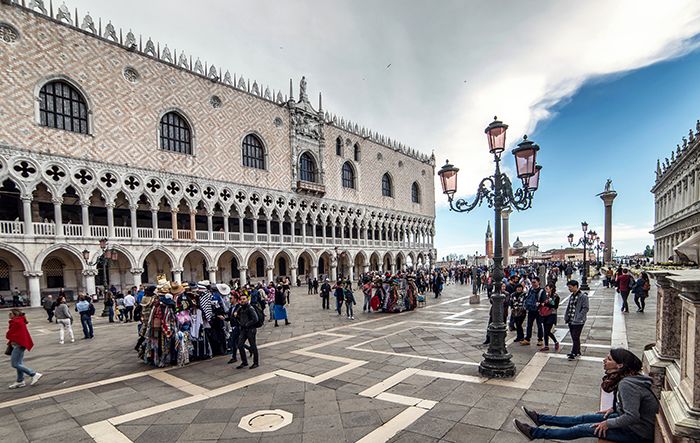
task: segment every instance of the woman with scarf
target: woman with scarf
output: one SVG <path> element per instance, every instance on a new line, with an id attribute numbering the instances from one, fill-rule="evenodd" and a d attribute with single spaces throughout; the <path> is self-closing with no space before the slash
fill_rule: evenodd
<path id="1" fill-rule="evenodd" d="M 631 352 L 620 347 L 611 350 L 603 362 L 605 373 L 600 387 L 606 392 L 614 394 L 613 407 L 596 413 L 577 416 L 557 416 L 541 414 L 522 406 L 522 409 L 536 426 L 531 426 L 514 419 L 513 423 L 517 430 L 530 440 L 539 439 L 572 440 L 580 438 L 596 437 L 618 443 L 649 443 L 654 442 L 655 418 L 659 405 L 657 398 L 651 390 L 652 381 L 650 377 L 641 374 L 642 366 L 641 360 Z M 543 425 L 552 427 L 543 429 Z"/>
<path id="2" fill-rule="evenodd" d="M 27 327 L 28 322 L 24 313 L 19 309 L 15 308 L 10 310 L 9 315 L 9 325 L 7 333 L 6 331 L 7 347 L 6 354 L 11 355 L 11 365 L 16 371 L 16 382 L 8 386 L 11 389 L 21 388 L 25 386 L 24 377 L 25 374 L 32 378 L 30 385 L 35 385 L 43 375 L 23 365 L 23 359 L 25 350 L 30 352 L 33 347 L 33 342 Z"/>

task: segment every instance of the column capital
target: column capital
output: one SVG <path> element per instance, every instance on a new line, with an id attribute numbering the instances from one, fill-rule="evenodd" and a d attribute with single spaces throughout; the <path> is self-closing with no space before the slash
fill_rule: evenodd
<path id="1" fill-rule="evenodd" d="M 81 199 L 80 202 L 80 206 L 83 207 L 89 207 L 91 204 L 90 200 L 85 200 Z"/>
<path id="2" fill-rule="evenodd" d="M 291 266 L 290 264 L 289 269 L 291 270 L 295 270 L 299 268 L 296 266 Z"/>
<path id="3" fill-rule="evenodd" d="M 130 203 L 129 208 L 131 211 L 135 211 L 138 210 L 138 204 L 131 204 Z"/>
<path id="4" fill-rule="evenodd" d="M 244 271 L 248 270 L 248 267 L 246 266 L 239 266 L 238 269 L 240 271 Z"/>
<path id="5" fill-rule="evenodd" d="M 87 277 L 95 277 L 97 274 L 98 276 L 98 270 L 94 268 L 90 268 L 82 271 L 82 275 L 86 276 Z"/>
<path id="6" fill-rule="evenodd" d="M 114 209 L 116 205 L 115 204 L 114 202 L 108 202 L 105 204 L 105 208 L 108 209 Z"/>
<path id="7" fill-rule="evenodd" d="M 179 213 L 179 209 L 177 208 L 171 208 L 170 212 L 175 214 Z"/>
<path id="8" fill-rule="evenodd" d="M 24 201 L 29 201 L 30 203 L 33 199 L 33 196 L 30 192 L 29 194 L 22 194 L 20 198 Z"/>
<path id="9" fill-rule="evenodd" d="M 216 266 L 211 266 L 213 267 L 208 267 L 207 270 L 209 272 L 216 272 L 218 271 L 218 267 Z"/>
<path id="10" fill-rule="evenodd" d="M 55 205 L 59 204 L 57 205 L 63 204 L 63 200 L 64 201 L 62 197 L 53 197 L 52 199 L 52 203 Z"/>
<path id="11" fill-rule="evenodd" d="M 274 266 L 270 265 L 267 265 L 266 268 L 267 271 L 274 270 Z"/>
<path id="12" fill-rule="evenodd" d="M 159 208 L 152 208 L 150 209 L 151 213 L 155 214 L 159 212 Z"/>
<path id="13" fill-rule="evenodd" d="M 25 277 L 32 278 L 39 278 L 43 276 L 43 272 L 41 271 L 24 271 L 23 274 Z"/>
<path id="14" fill-rule="evenodd" d="M 142 274 L 144 271 L 144 269 L 142 268 L 131 268 L 129 271 L 131 274 L 138 275 Z"/>
<path id="15" fill-rule="evenodd" d="M 207 214 L 206 212 L 207 217 L 212 217 L 216 214 L 215 213 L 214 211 L 207 211 Z"/>
<path id="16" fill-rule="evenodd" d="M 174 267 L 176 268 L 172 268 L 172 272 L 182 273 L 184 270 L 184 268 L 180 267 Z"/>

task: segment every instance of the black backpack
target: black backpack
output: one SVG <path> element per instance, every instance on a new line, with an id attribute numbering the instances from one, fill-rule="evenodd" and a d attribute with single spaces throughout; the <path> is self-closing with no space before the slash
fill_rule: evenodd
<path id="1" fill-rule="evenodd" d="M 94 305 L 91 303 L 89 303 L 88 314 L 91 316 L 95 315 L 96 312 L 95 309 Z"/>
<path id="2" fill-rule="evenodd" d="M 257 317 L 257 321 L 255 325 L 253 326 L 256 328 L 260 328 L 264 326 L 265 324 L 265 317 L 264 312 L 260 307 L 258 304 L 251 304 L 251 305 L 255 311 Z"/>

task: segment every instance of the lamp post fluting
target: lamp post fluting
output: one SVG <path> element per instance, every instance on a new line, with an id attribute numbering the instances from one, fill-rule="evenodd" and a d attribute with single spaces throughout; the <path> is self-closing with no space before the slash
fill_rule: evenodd
<path id="1" fill-rule="evenodd" d="M 457 212 L 468 212 L 485 202 L 494 210 L 494 226 L 493 289 L 491 299 L 491 322 L 488 327 L 489 345 L 479 366 L 479 372 L 486 377 L 511 377 L 515 375 L 515 366 L 505 344 L 507 332 L 503 317 L 503 303 L 505 298 L 501 292 L 501 285 L 504 275 L 502 264 L 503 259 L 501 221 L 502 209 L 508 206 L 521 211 L 531 207 L 534 194 L 538 187 L 541 167 L 536 164 L 536 155 L 539 147 L 525 136 L 513 153 L 515 159 L 518 178 L 522 180 L 522 186 L 514 190 L 509 177 L 500 170 L 501 155 L 505 148 L 505 143 L 507 126 L 494 117 L 494 121 L 485 129 L 490 152 L 493 156 L 495 167 L 494 175 L 482 179 L 473 200 L 454 199 L 457 188 L 457 174 L 459 169 L 450 164 L 448 160 L 438 173 L 444 193 L 448 198 L 450 210 Z"/>
<path id="2" fill-rule="evenodd" d="M 589 270 L 588 269 L 588 264 L 587 247 L 592 246 L 593 245 L 598 234 L 594 231 L 588 231 L 588 223 L 584 221 L 581 224 L 583 235 L 575 244 L 574 241 L 574 235 L 572 232 L 567 236 L 570 246 L 574 247 L 583 245 L 583 266 L 584 268 L 580 290 L 589 290 L 590 288 L 587 282 Z"/>

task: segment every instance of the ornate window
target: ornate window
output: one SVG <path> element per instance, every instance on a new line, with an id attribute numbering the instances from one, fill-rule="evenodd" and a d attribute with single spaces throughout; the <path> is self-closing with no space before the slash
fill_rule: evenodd
<path id="1" fill-rule="evenodd" d="M 64 287 L 64 265 L 59 259 L 55 258 L 51 258 L 46 261 L 42 267 L 42 270 L 46 278 L 46 282 L 47 288 L 59 288 Z"/>
<path id="2" fill-rule="evenodd" d="M 174 152 L 192 155 L 192 134 L 190 126 L 186 119 L 181 115 L 174 111 L 164 114 L 160 121 L 160 148 L 164 150 Z"/>
<path id="3" fill-rule="evenodd" d="M 336 154 L 337 156 L 341 156 L 343 155 L 342 152 L 343 147 L 342 144 L 342 140 L 339 136 L 336 140 Z"/>
<path id="4" fill-rule="evenodd" d="M 388 197 L 393 197 L 393 187 L 391 178 L 389 174 L 390 173 L 385 173 L 382 178 L 382 195 Z"/>
<path id="5" fill-rule="evenodd" d="M 10 290 L 10 266 L 4 260 L 0 260 L 0 290 L 5 291 Z"/>
<path id="6" fill-rule="evenodd" d="M 41 89 L 39 95 L 39 116 L 41 125 L 53 128 L 61 129 L 77 133 L 88 134 L 88 110 L 86 102 L 81 93 L 74 87 L 67 82 L 62 80 L 56 80 L 45 84 Z"/>
<path id="7" fill-rule="evenodd" d="M 360 160 L 360 147 L 358 143 L 355 143 L 354 148 L 354 160 L 357 162 L 361 161 Z"/>
<path id="8" fill-rule="evenodd" d="M 420 188 L 417 182 L 413 182 L 412 187 L 412 202 L 415 203 L 420 203 Z"/>
<path id="9" fill-rule="evenodd" d="M 356 188 L 355 179 L 355 172 L 350 162 L 344 162 L 342 169 L 342 187 L 354 189 Z"/>
<path id="10" fill-rule="evenodd" d="M 242 145 L 242 161 L 244 166 L 260 169 L 265 169 L 265 153 L 263 144 L 259 137 L 253 134 L 249 134 L 244 139 Z"/>
<path id="11" fill-rule="evenodd" d="M 317 182 L 317 177 L 316 164 L 314 159 L 310 153 L 306 152 L 300 156 L 299 166 L 300 180 L 310 182 Z"/>

